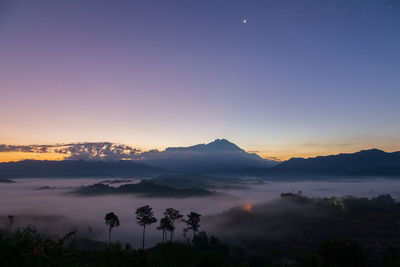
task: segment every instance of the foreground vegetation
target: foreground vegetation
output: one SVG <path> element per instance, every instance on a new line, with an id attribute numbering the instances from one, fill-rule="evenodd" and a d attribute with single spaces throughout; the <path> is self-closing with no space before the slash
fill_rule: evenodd
<path id="1" fill-rule="evenodd" d="M 393 200 L 388 194 L 370 199 L 349 197 L 316 199 L 290 193 L 281 195 L 280 199 L 274 202 L 245 209 L 233 209 L 218 216 L 206 218 L 217 226 L 227 229 L 225 234 L 230 234 L 232 239 L 225 238 L 222 229 L 220 234 L 227 243 L 223 243 L 214 236 L 209 236 L 204 232 L 198 232 L 200 225 L 200 214 L 192 212 L 185 216 L 173 208 L 167 209 L 159 221 L 153 215 L 151 207 L 145 206 L 136 209 L 136 222 L 142 226 L 143 233 L 142 248 L 136 249 L 127 244 L 112 242 L 111 235 L 113 229 L 119 226 L 118 216 L 112 212 L 105 215 L 105 225 L 109 231 L 109 239 L 107 243 L 77 237 L 73 231 L 61 237 L 49 236 L 41 233 L 31 226 L 23 228 L 13 229 L 14 222 L 17 218 L 11 215 L 7 218 L 8 224 L 0 233 L 0 266 L 221 266 L 382 266 L 400 266 L 400 204 Z M 146 225 L 158 222 L 157 230 L 162 231 L 162 242 L 152 247 L 144 249 Z M 184 233 L 185 239 L 181 242 L 174 242 L 174 232 L 176 223 L 186 223 Z M 279 234 L 279 240 L 275 238 L 282 227 L 291 230 L 288 234 Z M 238 229 L 243 234 L 237 234 Z"/>
<path id="2" fill-rule="evenodd" d="M 132 249 L 129 244 L 115 243 L 108 248 L 105 243 L 74 238 L 72 232 L 60 238 L 49 237 L 40 233 L 32 227 L 16 230 L 13 235 L 9 236 L 3 234 L 0 238 L 0 266 L 350 266 L 372 266 L 366 259 L 365 249 L 355 241 L 339 239 L 322 242 L 315 253 L 307 253 L 300 251 L 294 254 L 283 251 L 278 252 L 281 256 L 287 254 L 287 259 L 277 261 L 277 252 L 270 251 L 258 254 L 250 254 L 238 247 L 229 247 L 223 244 L 216 238 L 211 235 L 210 239 L 204 232 L 199 233 L 190 244 L 174 242 L 160 243 L 144 251 L 140 249 Z M 386 252 L 383 261 L 385 266 L 400 266 L 400 250 L 391 249 Z M 80 247 L 85 242 L 86 250 Z M 95 250 L 89 249 L 93 246 L 98 248 Z"/>

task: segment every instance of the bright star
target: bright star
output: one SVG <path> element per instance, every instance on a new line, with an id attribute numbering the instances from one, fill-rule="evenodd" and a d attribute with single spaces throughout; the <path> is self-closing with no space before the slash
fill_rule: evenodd
<path id="1" fill-rule="evenodd" d="M 247 22 L 247 19 L 243 19 L 242 22 L 244 24 L 248 23 Z"/>

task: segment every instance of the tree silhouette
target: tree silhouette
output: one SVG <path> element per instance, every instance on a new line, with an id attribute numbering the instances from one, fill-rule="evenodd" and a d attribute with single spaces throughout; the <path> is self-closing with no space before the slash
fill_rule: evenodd
<path id="1" fill-rule="evenodd" d="M 183 236 L 187 243 L 189 244 L 189 238 L 187 238 L 187 234 L 189 230 L 189 229 L 185 227 L 183 230 Z"/>
<path id="2" fill-rule="evenodd" d="M 185 221 L 188 226 L 188 229 L 191 229 L 193 232 L 193 238 L 195 237 L 196 233 L 198 230 L 200 226 L 200 223 L 199 225 L 201 215 L 195 212 L 191 212 L 187 215 L 188 219 L 186 220 Z"/>
<path id="3" fill-rule="evenodd" d="M 171 230 L 171 223 L 168 217 L 164 217 L 160 220 L 160 224 L 157 228 L 158 230 L 162 230 L 162 243 L 166 242 L 165 241 L 165 236 L 166 230 L 167 232 L 170 228 Z"/>
<path id="4" fill-rule="evenodd" d="M 165 217 L 169 219 L 171 225 L 170 226 L 170 242 L 172 242 L 174 232 L 175 228 L 175 222 L 178 221 L 182 220 L 183 216 L 178 210 L 171 208 L 167 208 L 165 212 L 163 213 Z"/>
<path id="5" fill-rule="evenodd" d="M 111 240 L 111 234 L 112 228 L 117 227 L 121 224 L 120 223 L 118 216 L 116 215 L 112 212 L 108 213 L 107 213 L 105 217 L 105 223 L 108 227 L 109 225 L 109 237 L 108 244 L 110 248 Z"/>
<path id="6" fill-rule="evenodd" d="M 15 216 L 13 215 L 8 215 L 7 219 L 8 217 L 8 225 L 10 229 L 14 223 L 15 219 Z"/>
<path id="7" fill-rule="evenodd" d="M 321 262 L 324 266 L 355 266 L 353 267 L 362 266 L 366 266 L 366 254 L 361 244 L 354 240 L 351 240 L 339 238 L 339 239 L 323 241 L 319 246 L 318 252 Z"/>
<path id="8" fill-rule="evenodd" d="M 151 207 L 147 205 L 144 206 L 136 209 L 136 221 L 139 225 L 143 227 L 142 247 L 142 248 L 144 252 L 145 242 L 145 231 L 146 225 L 149 225 L 153 223 L 157 222 L 157 220 L 154 216 L 154 214 Z"/>

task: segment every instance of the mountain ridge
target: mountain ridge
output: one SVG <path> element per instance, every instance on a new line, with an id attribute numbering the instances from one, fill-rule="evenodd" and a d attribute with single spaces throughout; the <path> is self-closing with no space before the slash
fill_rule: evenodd
<path id="1" fill-rule="evenodd" d="M 243 170 L 244 173 L 250 173 L 260 175 L 285 174 L 288 175 L 365 175 L 400 176 L 400 151 L 394 152 L 387 152 L 375 148 L 351 153 L 342 153 L 334 155 L 311 157 L 313 158 L 292 158 L 268 169 L 253 169 Z"/>
<path id="2" fill-rule="evenodd" d="M 0 178 L 25 178 L 48 177 L 117 177 L 126 176 L 149 175 L 157 175 L 168 171 L 148 165 L 140 162 L 126 161 L 113 161 L 115 162 L 99 161 L 73 160 L 52 161 L 46 160 L 22 160 L 24 161 L 0 163 Z"/>
<path id="3" fill-rule="evenodd" d="M 374 148 L 351 153 L 347 153 L 309 158 L 292 158 L 279 164 L 263 159 L 256 154 L 248 153 L 236 145 L 225 139 L 218 139 L 207 144 L 201 144 L 193 146 L 172 148 L 156 153 L 152 159 L 108 161 L 73 160 L 53 161 L 45 161 L 27 160 L 15 162 L 0 163 L 0 178 L 45 177 L 116 177 L 153 176 L 162 174 L 195 172 L 202 173 L 222 173 L 235 175 L 258 176 L 286 175 L 294 177 L 299 176 L 317 176 L 321 175 L 352 176 L 356 175 L 367 176 L 400 176 L 400 151 L 394 152 L 387 152 Z"/>

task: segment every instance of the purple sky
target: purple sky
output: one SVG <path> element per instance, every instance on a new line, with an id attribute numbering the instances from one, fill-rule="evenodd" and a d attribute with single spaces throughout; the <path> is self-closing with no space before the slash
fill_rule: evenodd
<path id="1" fill-rule="evenodd" d="M 354 151 L 363 148 L 376 147 L 390 151 L 400 149 L 400 1 L 391 0 L 360 1 L 352 0 L 331 1 L 307 0 L 220 1 L 216 0 L 188 1 L 42 1 L 2 0 L 0 6 L 0 144 L 34 144 L 107 141 L 131 145 L 146 149 L 209 142 L 216 138 L 226 138 L 247 150 L 256 150 L 263 156 L 291 157 Z"/>

